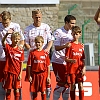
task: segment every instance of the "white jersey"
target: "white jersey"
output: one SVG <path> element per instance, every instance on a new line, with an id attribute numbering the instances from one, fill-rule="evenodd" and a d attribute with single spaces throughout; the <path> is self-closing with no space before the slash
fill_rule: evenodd
<path id="1" fill-rule="evenodd" d="M 5 27 L 1 24 L 3 23 L 0 23 L 0 59 L 1 61 L 5 61 L 5 53 L 3 49 L 2 42 L 2 38 L 6 35 L 7 31 L 11 28 L 12 29 L 16 32 L 19 32 L 21 35 L 21 40 L 24 40 L 24 36 L 20 28 L 20 25 L 16 23 L 11 22 L 9 26 L 7 28 L 3 28 Z M 11 41 L 11 34 L 9 34 L 6 39 L 6 42 L 9 44 L 13 43 Z"/>
<path id="2" fill-rule="evenodd" d="M 38 35 L 43 37 L 44 39 L 43 49 L 45 49 L 47 45 L 48 42 L 52 40 L 54 40 L 53 36 L 50 29 L 49 25 L 45 24 L 46 23 L 41 23 L 41 26 L 39 27 L 35 27 L 32 23 L 30 26 L 26 27 L 25 32 L 24 30 L 25 38 L 25 42 L 31 46 L 31 48 L 35 48 L 35 41 L 34 41 L 36 36 L 38 36 Z"/>
<path id="3" fill-rule="evenodd" d="M 71 30 L 67 31 L 63 28 L 65 27 L 62 27 L 58 29 L 54 32 L 54 38 L 55 38 L 54 42 L 54 46 L 60 46 L 64 45 L 68 42 L 70 42 L 73 38 L 71 34 L 72 31 Z M 51 62 L 62 64 L 65 64 L 66 66 L 65 57 L 65 48 L 63 49 L 58 51 L 54 50 L 52 57 Z"/>

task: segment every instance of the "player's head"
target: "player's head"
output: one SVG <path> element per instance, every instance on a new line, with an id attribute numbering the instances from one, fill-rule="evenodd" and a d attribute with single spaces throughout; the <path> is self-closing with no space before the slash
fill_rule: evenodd
<path id="1" fill-rule="evenodd" d="M 35 27 L 39 27 L 41 24 L 42 18 L 42 14 L 40 10 L 38 9 L 33 11 L 32 12 L 32 17 L 34 21 L 34 23 L 33 23 Z"/>
<path id="2" fill-rule="evenodd" d="M 2 14 L 0 14 L 0 24 L 2 21 Z"/>
<path id="3" fill-rule="evenodd" d="M 43 45 L 44 42 L 44 38 L 41 36 L 37 36 L 35 39 L 35 44 L 37 48 L 37 49 L 41 49 Z"/>
<path id="4" fill-rule="evenodd" d="M 13 32 L 11 35 L 12 45 L 18 45 L 18 44 L 20 40 L 21 36 L 19 32 Z"/>
<path id="5" fill-rule="evenodd" d="M 67 30 L 72 29 L 73 25 L 74 27 L 76 23 L 76 18 L 72 15 L 67 15 L 67 17 L 66 15 L 64 19 L 65 25 L 65 26 Z"/>
<path id="6" fill-rule="evenodd" d="M 79 39 L 79 38 L 81 35 L 81 30 L 79 26 L 75 26 L 73 27 L 72 28 L 72 35 L 74 40 Z"/>
<path id="7" fill-rule="evenodd" d="M 2 23 L 4 27 L 8 27 L 10 24 L 11 20 L 11 16 L 10 12 L 6 11 L 4 11 L 1 13 L 2 17 Z"/>

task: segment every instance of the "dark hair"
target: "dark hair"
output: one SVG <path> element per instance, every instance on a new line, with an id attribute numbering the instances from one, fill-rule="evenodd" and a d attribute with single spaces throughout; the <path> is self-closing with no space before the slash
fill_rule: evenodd
<path id="1" fill-rule="evenodd" d="M 64 19 L 65 24 L 66 23 L 66 20 L 69 24 L 70 20 L 76 20 L 76 18 L 72 15 L 67 15 Z"/>
<path id="2" fill-rule="evenodd" d="M 79 33 L 81 33 L 81 28 L 78 26 L 73 26 L 72 28 L 72 32 Z"/>
<path id="3" fill-rule="evenodd" d="M 0 14 L 2 15 L 2 20 L 10 19 L 11 21 L 11 13 L 8 11 L 4 11 Z"/>

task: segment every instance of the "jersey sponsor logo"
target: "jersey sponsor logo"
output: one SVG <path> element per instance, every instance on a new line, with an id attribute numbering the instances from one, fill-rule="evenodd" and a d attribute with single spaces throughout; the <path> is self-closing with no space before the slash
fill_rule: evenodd
<path id="1" fill-rule="evenodd" d="M 84 94 L 84 96 L 92 96 L 92 83 L 91 82 L 83 82 Z M 79 96 L 78 84 L 76 84 L 76 95 Z M 84 81 L 86 80 L 86 76 L 84 76 Z"/>
<path id="2" fill-rule="evenodd" d="M 45 56 L 40 56 L 41 59 L 45 59 Z"/>
<path id="3" fill-rule="evenodd" d="M 34 60 L 34 63 L 44 63 L 44 61 L 40 60 Z"/>
<path id="4" fill-rule="evenodd" d="M 80 52 L 82 52 L 82 49 L 79 49 Z"/>
<path id="5" fill-rule="evenodd" d="M 19 59 L 21 56 L 21 54 L 11 54 L 10 52 L 10 57 L 16 59 L 17 60 L 21 60 Z"/>
<path id="6" fill-rule="evenodd" d="M 82 54 L 77 52 L 73 52 L 73 55 L 76 56 L 82 56 Z"/>

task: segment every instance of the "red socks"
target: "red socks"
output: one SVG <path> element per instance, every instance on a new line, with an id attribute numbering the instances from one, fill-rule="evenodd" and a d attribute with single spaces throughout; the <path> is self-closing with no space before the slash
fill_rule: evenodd
<path id="1" fill-rule="evenodd" d="M 79 90 L 79 100 L 84 100 L 84 90 Z"/>
<path id="2" fill-rule="evenodd" d="M 46 94 L 41 94 L 42 100 L 46 100 Z"/>
<path id="3" fill-rule="evenodd" d="M 6 93 L 6 100 L 10 100 L 11 96 L 11 93 Z"/>
<path id="4" fill-rule="evenodd" d="M 20 94 L 21 93 L 17 92 L 15 94 L 15 100 L 19 100 Z"/>
<path id="5" fill-rule="evenodd" d="M 71 100 L 75 100 L 75 91 L 70 91 L 70 96 Z"/>

